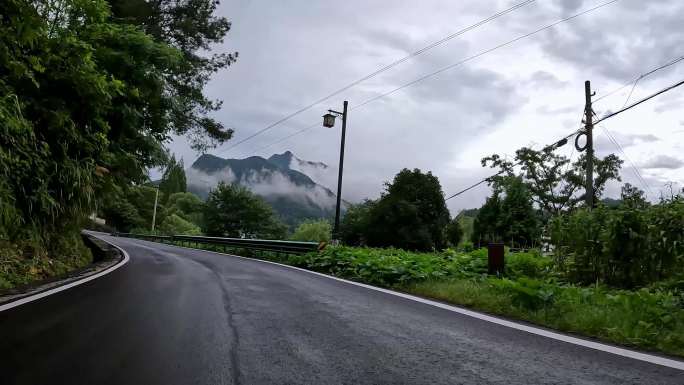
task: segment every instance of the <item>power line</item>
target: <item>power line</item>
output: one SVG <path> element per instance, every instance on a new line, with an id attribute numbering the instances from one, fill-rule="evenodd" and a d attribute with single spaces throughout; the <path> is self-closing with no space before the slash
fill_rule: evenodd
<path id="1" fill-rule="evenodd" d="M 637 83 L 642 79 L 651 75 L 656 72 L 669 67 L 678 63 L 684 61 L 684 55 L 674 59 L 647 72 L 640 75 L 633 80 L 593 100 L 593 104 L 616 93 L 631 85 L 633 86 L 630 92 L 630 97 Z M 629 100 L 629 96 L 627 100 Z"/>
<path id="2" fill-rule="evenodd" d="M 641 77 L 635 80 L 633 85 L 622 107 L 624 108 L 627 104 L 631 98 L 632 95 Z"/>
<path id="3" fill-rule="evenodd" d="M 511 40 L 488 49 L 466 58 L 458 62 L 454 63 L 430 73 L 398 87 L 392 90 L 369 99 L 356 106 L 353 107 L 353 109 L 362 107 L 374 101 L 387 96 L 407 87 L 411 86 L 436 75 L 466 63 L 494 51 L 512 44 L 516 42 L 544 31 L 552 28 L 560 24 L 571 20 L 619 1 L 620 0 L 611 0 L 598 5 L 578 13 L 562 19 L 533 31 L 517 37 Z"/>
<path id="4" fill-rule="evenodd" d="M 511 7 L 497 13 L 430 44 L 381 68 L 331 93 L 301 108 L 269 125 L 244 139 L 223 150 L 223 152 L 227 151 L 290 119 L 299 114 L 355 86 L 380 74 L 412 58 L 422 54 L 453 39 L 492 21 L 536 1 L 537 0 L 526 0 Z"/>
<path id="5" fill-rule="evenodd" d="M 576 149 L 575 146 L 571 146 L 572 150 L 570 156 L 563 172 L 561 175 L 565 175 L 568 171 L 571 166 L 572 168 L 572 160 Z M 577 131 L 575 132 L 579 132 L 582 131 L 583 127 L 583 120 L 585 112 L 583 110 L 580 118 L 579 127 Z M 564 184 L 561 186 L 559 191 L 562 191 L 567 185 L 566 179 L 562 179 L 560 182 Z"/>
<path id="6" fill-rule="evenodd" d="M 446 198 L 445 201 L 447 201 L 472 189 L 482 184 L 491 180 L 491 178 L 495 177 L 505 172 L 505 170 L 498 171 L 499 172 L 487 177 L 480 181 Z M 578 130 L 562 138 L 556 142 L 543 148 L 541 151 L 546 151 L 550 149 L 552 150 L 562 146 L 567 143 L 567 139 L 580 132 L 579 130 Z M 518 166 L 524 162 L 520 161 L 512 165 L 512 167 Z"/>
<path id="7" fill-rule="evenodd" d="M 617 148 L 622 154 L 632 167 L 637 178 L 642 185 L 642 187 L 649 192 L 649 194 L 653 195 L 653 191 L 651 189 L 649 184 L 644 179 L 635 163 L 631 161 L 631 160 L 626 153 L 623 148 L 620 144 L 611 133 L 605 126 L 604 124 L 599 125 L 604 131 L 609 139 Z"/>
<path id="8" fill-rule="evenodd" d="M 630 109 L 635 107 L 653 98 L 662 94 L 678 87 L 684 84 L 684 80 L 679 82 L 665 88 L 638 101 L 631 104 L 626 107 L 624 107 L 617 111 L 605 115 L 595 122 L 593 124 L 597 124 L 615 116 Z"/>
<path id="9" fill-rule="evenodd" d="M 349 109 L 352 110 L 365 106 L 375 101 L 388 96 L 400 90 L 408 87 L 446 71 L 466 63 L 491 52 L 504 47 L 531 36 L 554 27 L 558 25 L 599 9 L 619 1 L 620 0 L 611 0 L 598 5 L 545 26 L 488 49 L 454 63 L 402 85 L 394 89 L 371 98 Z M 307 127 L 274 142 L 262 148 L 267 148 L 284 140 L 307 131 L 313 127 Z"/>
<path id="10" fill-rule="evenodd" d="M 299 130 L 292 133 L 273 142 L 265 146 L 259 148 L 252 152 L 255 153 L 264 150 L 272 146 L 280 143 L 284 141 L 311 129 L 320 125 L 320 121 L 317 120 L 316 122 Z"/>

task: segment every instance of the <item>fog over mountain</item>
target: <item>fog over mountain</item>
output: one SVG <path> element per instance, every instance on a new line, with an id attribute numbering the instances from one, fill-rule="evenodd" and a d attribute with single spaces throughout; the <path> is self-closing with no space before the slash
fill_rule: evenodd
<path id="1" fill-rule="evenodd" d="M 335 194 L 322 183 L 332 180 L 328 174 L 335 174 L 326 164 L 298 159 L 290 150 L 280 154 L 275 154 L 267 159 L 256 156 L 240 159 L 226 159 L 206 154 L 199 157 L 186 171 L 188 190 L 206 199 L 209 191 L 222 181 L 242 185 L 263 198 L 273 207 L 286 223 L 293 225 L 307 218 L 331 218 L 334 214 L 336 199 Z"/>

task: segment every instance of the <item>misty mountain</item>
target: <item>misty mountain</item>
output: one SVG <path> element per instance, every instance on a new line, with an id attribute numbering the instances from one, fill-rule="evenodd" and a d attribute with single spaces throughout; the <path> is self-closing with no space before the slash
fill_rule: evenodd
<path id="1" fill-rule="evenodd" d="M 266 200 L 282 218 L 284 222 L 292 226 L 305 219 L 314 218 L 334 218 L 336 198 L 332 191 L 318 182 L 332 179 L 325 174 L 333 171 L 322 162 L 313 162 L 300 159 L 288 151 L 282 154 L 276 154 L 266 159 L 255 155 L 244 159 L 226 159 L 207 154 L 200 156 L 186 171 L 188 191 L 192 192 L 205 199 L 210 189 L 214 188 L 220 181 L 242 185 Z M 311 173 L 316 179 L 309 176 L 305 172 Z"/>
<path id="2" fill-rule="evenodd" d="M 291 151 L 287 151 L 282 154 L 275 154 L 268 158 L 268 161 L 284 169 L 288 169 L 298 171 L 308 176 L 316 183 L 325 186 L 336 186 L 337 180 L 336 170 L 332 170 L 325 163 L 319 162 L 315 162 L 303 160 L 297 157 Z"/>

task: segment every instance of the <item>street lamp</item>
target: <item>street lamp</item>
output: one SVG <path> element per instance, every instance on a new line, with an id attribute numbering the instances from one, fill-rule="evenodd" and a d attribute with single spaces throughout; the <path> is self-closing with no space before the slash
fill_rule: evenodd
<path id="1" fill-rule="evenodd" d="M 337 239 L 339 232 L 341 198 L 342 180 L 343 173 L 344 153 L 345 143 L 346 125 L 347 119 L 348 101 L 344 101 L 343 106 L 343 112 L 340 112 L 329 109 L 327 114 L 323 115 L 323 126 L 329 128 L 334 127 L 335 119 L 338 115 L 342 117 L 342 127 L 341 140 L 340 155 L 338 179 L 335 220 L 333 232 L 333 239 Z"/>
<path id="2" fill-rule="evenodd" d="M 334 126 L 336 115 L 329 113 L 324 115 L 323 116 L 324 119 L 323 122 L 324 127 L 330 128 Z"/>

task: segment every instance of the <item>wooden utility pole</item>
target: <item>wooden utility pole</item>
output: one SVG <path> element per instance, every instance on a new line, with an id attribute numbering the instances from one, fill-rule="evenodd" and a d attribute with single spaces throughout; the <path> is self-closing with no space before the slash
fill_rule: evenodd
<path id="1" fill-rule="evenodd" d="M 594 150 L 593 147 L 593 122 L 592 97 L 590 81 L 585 81 L 585 98 L 586 102 L 585 107 L 585 121 L 586 149 L 587 150 L 586 157 L 586 194 L 585 198 L 587 207 L 591 210 L 594 205 L 593 171 Z"/>

